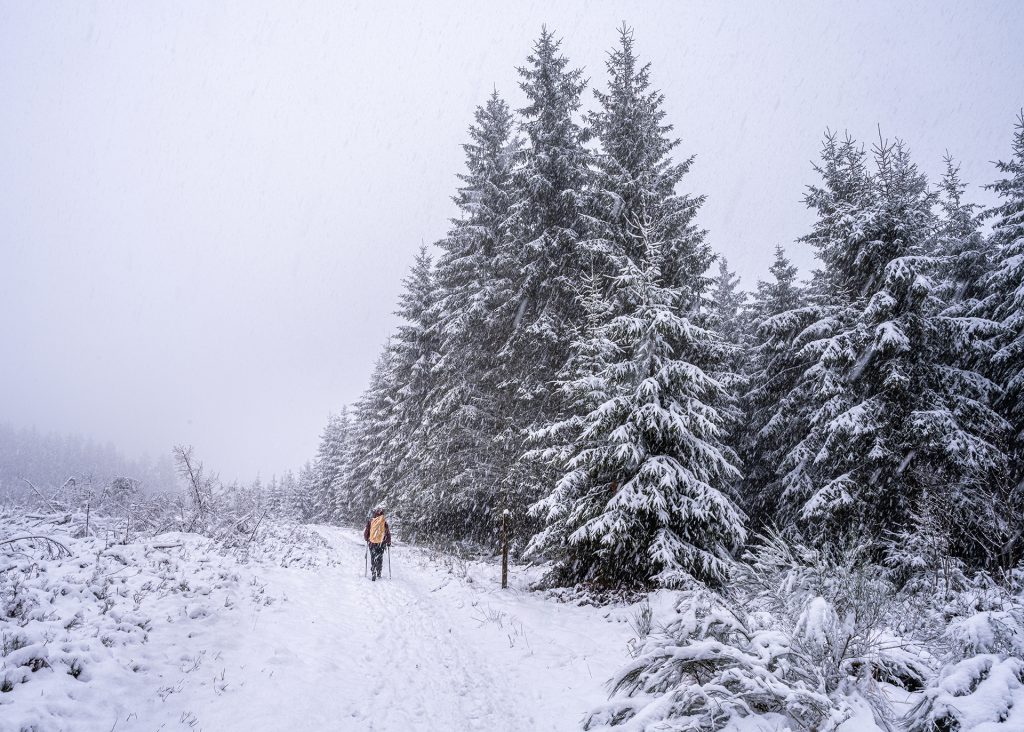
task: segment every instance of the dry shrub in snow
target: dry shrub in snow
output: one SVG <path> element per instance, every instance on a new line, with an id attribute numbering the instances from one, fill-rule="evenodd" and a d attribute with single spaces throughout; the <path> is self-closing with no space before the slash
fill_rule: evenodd
<path id="1" fill-rule="evenodd" d="M 100 539 L 105 545 L 124 544 L 172 531 L 197 534 L 213 540 L 225 551 L 244 558 L 251 554 L 264 559 L 275 553 L 286 563 L 310 563 L 323 547 L 321 539 L 297 526 L 290 511 L 282 509 L 275 497 L 258 486 L 223 485 L 215 474 L 209 474 L 189 446 L 175 447 L 175 458 L 184 489 L 177 493 L 145 493 L 137 480 L 121 477 L 97 486 L 89 477 L 69 477 L 60 487 L 49 488 L 24 481 L 26 487 L 15 504 L 9 498 L 2 510 L 9 515 L 19 515 L 37 523 L 56 524 L 70 537 Z M 307 551 L 319 543 L 311 554 Z"/>
<path id="2" fill-rule="evenodd" d="M 61 718 L 72 710 L 79 715 L 106 706 L 99 702 L 113 685 L 130 684 L 133 676 L 146 670 L 141 649 L 161 638 L 177 623 L 193 623 L 235 606 L 252 594 L 234 559 L 222 556 L 213 542 L 191 534 L 166 534 L 140 543 L 110 545 L 96 538 L 76 538 L 67 534 L 68 527 L 10 515 L 0 516 L 0 536 L 8 539 L 0 549 L 0 716 L 2 729 L 45 731 L 67 728 Z M 10 539 L 44 532 L 68 550 L 56 553 L 44 550 L 42 544 Z"/>

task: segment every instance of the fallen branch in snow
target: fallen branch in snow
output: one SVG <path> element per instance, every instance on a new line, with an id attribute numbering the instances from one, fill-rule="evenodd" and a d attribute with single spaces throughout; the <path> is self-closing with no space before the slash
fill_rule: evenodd
<path id="1" fill-rule="evenodd" d="M 71 557 L 72 553 L 68 547 L 61 543 L 47 536 L 35 535 L 28 535 L 0 541 L 0 547 L 7 545 L 14 545 L 19 542 L 26 541 L 34 542 L 41 541 L 46 548 L 48 557 L 51 558 Z"/>
<path id="2" fill-rule="evenodd" d="M 50 499 L 46 498 L 38 488 L 29 480 L 24 477 L 20 479 L 27 484 L 38 497 L 42 500 L 53 510 L 59 512 L 59 510 Z"/>
<path id="3" fill-rule="evenodd" d="M 45 523 L 50 523 L 58 525 L 68 524 L 72 518 L 71 513 L 60 513 L 58 514 L 45 515 L 37 514 L 27 514 L 24 518 L 37 522 L 34 526 L 39 526 Z"/>

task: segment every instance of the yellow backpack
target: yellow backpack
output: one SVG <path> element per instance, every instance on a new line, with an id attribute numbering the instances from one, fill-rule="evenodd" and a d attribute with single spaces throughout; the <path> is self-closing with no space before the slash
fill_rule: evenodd
<path id="1" fill-rule="evenodd" d="M 384 542 L 385 538 L 385 529 L 386 523 L 384 515 L 380 515 L 373 518 L 370 523 L 369 542 L 375 544 L 380 544 Z"/>

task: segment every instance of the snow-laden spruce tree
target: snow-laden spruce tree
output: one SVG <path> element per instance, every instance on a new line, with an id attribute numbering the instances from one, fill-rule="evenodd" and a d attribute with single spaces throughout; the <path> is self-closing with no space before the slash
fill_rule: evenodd
<path id="1" fill-rule="evenodd" d="M 347 408 L 343 406 L 340 413 L 330 415 L 321 437 L 315 460 L 316 483 L 312 497 L 311 518 L 320 521 L 332 521 L 337 520 L 339 512 L 338 504 L 346 471 L 351 423 Z"/>
<path id="2" fill-rule="evenodd" d="M 430 425 L 427 418 L 428 406 L 435 383 L 433 368 L 437 358 L 437 333 L 433 320 L 436 291 L 431 258 L 425 246 L 420 248 L 408 275 L 404 280 L 396 314 L 402 321 L 388 345 L 387 373 L 384 377 L 383 409 L 375 417 L 375 430 L 371 438 L 379 443 L 373 450 L 375 457 L 370 483 L 380 492 L 375 502 L 386 501 L 392 510 L 402 510 L 410 526 L 417 526 L 430 504 L 431 482 L 424 479 L 423 468 Z"/>
<path id="3" fill-rule="evenodd" d="M 579 320 L 578 285 L 592 261 L 585 239 L 583 204 L 589 179 L 590 154 L 585 146 L 586 130 L 575 120 L 585 82 L 580 69 L 568 68 L 568 59 L 560 53 L 561 41 L 545 28 L 526 63 L 519 71 L 521 88 L 530 102 L 520 110 L 526 143 L 516 175 L 516 199 L 512 207 L 515 262 L 509 263 L 519 271 L 515 289 L 515 311 L 510 314 L 515 328 L 502 357 L 511 359 L 520 370 L 515 400 L 527 414 L 545 414 L 558 407 L 551 401 L 551 384 L 568 356 L 573 324 Z"/>
<path id="4" fill-rule="evenodd" d="M 550 550 L 554 539 L 568 538 L 552 579 L 561 583 L 589 582 L 601 587 L 642 586 L 680 586 L 694 579 L 714 583 L 724 580 L 729 554 L 744 541 L 743 518 L 730 497 L 728 487 L 739 475 L 733 453 L 722 442 L 724 418 L 716 405 L 722 402 L 725 389 L 698 364 L 718 362 L 725 348 L 716 335 L 679 313 L 680 290 L 661 285 L 664 256 L 658 241 L 648 240 L 645 258 L 638 264 L 627 258 L 614 285 L 633 306 L 633 312 L 618 316 L 597 330 L 597 338 L 608 342 L 597 349 L 608 364 L 595 374 L 583 374 L 574 386 L 577 391 L 600 394 L 604 399 L 581 420 L 572 422 L 574 442 L 544 451 L 551 458 L 559 459 L 565 470 L 551 494 L 534 505 L 531 511 L 545 520 L 547 528 L 533 538 L 530 551 Z M 563 427 L 557 423 L 537 435 L 558 434 Z M 639 225 L 640 236 L 649 230 Z"/>
<path id="5" fill-rule="evenodd" d="M 497 439 L 510 458 L 520 458 L 529 430 L 566 414 L 556 382 L 568 359 L 576 326 L 583 318 L 578 297 L 582 281 L 594 264 L 595 257 L 587 230 L 585 207 L 591 175 L 589 167 L 592 155 L 585 145 L 588 133 L 577 119 L 581 95 L 586 83 L 581 70 L 572 68 L 560 49 L 561 41 L 544 27 L 525 65 L 518 69 L 527 104 L 519 110 L 525 143 L 514 178 L 514 193 L 508 261 L 501 268 L 514 278 L 506 318 L 510 333 L 499 353 L 499 382 L 506 388 L 501 407 L 510 421 Z M 513 461 L 503 481 L 502 500 L 514 517 L 514 534 L 526 538 L 532 530 L 525 520 L 525 509 L 553 477 L 549 467 L 537 462 Z"/>
<path id="6" fill-rule="evenodd" d="M 390 340 L 384 345 L 372 371 L 368 386 L 356 402 L 353 409 L 353 422 L 349 443 L 349 459 L 337 497 L 338 519 L 350 523 L 361 524 L 373 507 L 385 498 L 386 490 L 380 479 L 387 459 L 386 453 L 387 445 L 382 437 L 391 427 L 395 410 L 393 404 L 397 388 L 392 379 L 394 372 L 392 366 L 394 355 Z"/>
<path id="7" fill-rule="evenodd" d="M 935 250 L 935 255 L 941 258 L 939 294 L 947 304 L 949 314 L 978 314 L 980 301 L 985 295 L 985 284 L 991 270 L 992 242 L 981 233 L 979 206 L 964 199 L 967 186 L 960 178 L 960 167 L 949 154 L 944 158 L 945 170 L 938 188 L 938 199 L 940 214 Z"/>
<path id="8" fill-rule="evenodd" d="M 991 360 L 992 372 L 1003 390 L 1000 408 L 1011 424 L 1014 438 L 1012 444 L 1014 470 L 1009 482 L 1011 486 L 1019 486 L 1024 478 L 1024 372 L 1024 110 L 1017 120 L 1012 146 L 1013 155 L 1008 162 L 1000 162 L 996 164 L 1003 177 L 988 187 L 1000 197 L 1001 202 L 986 213 L 992 220 L 993 271 L 986 284 L 989 293 L 982 305 L 984 312 L 1001 326 L 1002 334 L 996 343 L 998 349 Z M 1019 488 L 1015 490 L 1014 502 L 1018 507 L 1024 499 Z M 1019 557 L 1023 543 L 1018 533 L 1014 543 Z"/>
<path id="9" fill-rule="evenodd" d="M 428 405 L 435 386 L 434 369 L 437 358 L 437 332 L 434 321 L 436 292 L 432 260 L 425 246 L 421 246 L 408 275 L 404 280 L 396 314 L 402 321 L 391 340 L 390 381 L 394 390 L 391 396 L 391 412 L 384 424 L 385 430 L 379 435 L 384 450 L 376 478 L 396 508 L 409 507 L 413 509 L 407 518 L 413 525 L 419 520 L 425 505 L 429 504 L 430 481 L 425 480 L 422 468 L 426 454 L 427 436 L 429 432 Z"/>
<path id="10" fill-rule="evenodd" d="M 494 534 L 495 498 L 512 456 L 500 437 L 508 432 L 507 389 L 501 382 L 498 354 L 511 332 L 515 309 L 513 256 L 510 247 L 510 212 L 515 190 L 511 180 L 521 145 L 510 108 L 495 91 L 475 113 L 475 122 L 469 129 L 470 141 L 464 145 L 466 169 L 459 177 L 463 183 L 454 199 L 459 211 L 446 237 L 437 243 L 442 252 L 435 269 L 436 299 L 433 318 L 437 330 L 438 358 L 434 366 L 436 387 L 429 404 L 430 431 L 423 470 L 433 493 L 423 524 L 435 533 L 470 537 L 482 541 Z"/>
<path id="11" fill-rule="evenodd" d="M 279 514 L 295 520 L 301 519 L 300 507 L 302 502 L 301 492 L 296 478 L 292 470 L 287 470 L 281 477 L 277 486 L 277 496 L 272 503 L 279 508 Z"/>
<path id="12" fill-rule="evenodd" d="M 786 256 L 782 247 L 777 245 L 769 281 L 759 281 L 750 310 L 750 348 L 747 356 L 745 390 L 740 401 L 744 422 L 737 439 L 738 450 L 743 461 L 744 477 L 740 493 L 752 527 L 761 527 L 784 522 L 779 515 L 779 505 L 782 489 L 779 467 L 783 458 L 797 443 L 800 433 L 795 433 L 792 426 L 807 418 L 805 399 L 793 390 L 808 364 L 802 354 L 799 339 L 805 328 L 820 317 L 820 311 L 808 302 L 807 295 L 797 279 L 798 270 Z"/>
<path id="13" fill-rule="evenodd" d="M 934 276 L 941 271 L 941 260 L 933 254 L 937 223 L 932 209 L 935 198 L 902 143 L 882 143 L 874 148 L 875 172 L 868 173 L 864 150 L 851 141 L 827 137 L 820 168 L 825 184 L 811 188 L 806 201 L 819 218 L 807 240 L 815 246 L 824 266 L 816 276 L 817 294 L 828 302 L 824 319 L 808 328 L 818 336 L 803 347 L 813 360 L 796 388 L 815 405 L 806 434 L 785 459 L 784 498 L 812 537 L 819 542 L 848 540 L 875 548 L 886 533 L 908 528 L 922 501 L 939 493 L 950 497 L 948 530 L 955 535 L 960 553 L 972 553 L 986 530 L 977 520 L 984 515 L 984 486 L 1005 467 L 1006 457 L 997 444 L 1004 424 L 989 406 L 996 389 L 986 377 L 962 366 L 971 351 L 981 348 L 989 326 L 984 320 L 947 315 Z"/>
<path id="14" fill-rule="evenodd" d="M 731 374 L 737 376 L 741 374 L 747 349 L 747 337 L 749 329 L 749 314 L 747 310 L 747 294 L 739 289 L 739 279 L 735 272 L 729 270 L 728 263 L 725 257 L 720 255 L 718 276 L 714 278 L 709 294 L 707 321 L 708 326 L 717 332 L 730 348 L 731 355 L 727 360 L 727 367 Z"/>
<path id="15" fill-rule="evenodd" d="M 315 502 L 319 480 L 315 463 L 311 461 L 307 461 L 300 470 L 294 486 L 294 504 L 296 515 L 300 521 L 308 521 L 315 520 Z"/>
<path id="16" fill-rule="evenodd" d="M 744 373 L 747 367 L 746 359 L 750 349 L 750 313 L 747 307 L 748 294 L 739 289 L 739 279 L 735 273 L 729 270 L 727 259 L 719 254 L 719 271 L 708 294 L 708 301 L 702 324 L 717 334 L 726 348 L 726 354 L 715 376 L 721 381 L 726 388 L 731 408 L 727 410 L 728 435 L 725 439 L 730 446 L 736 446 L 740 440 L 744 416 L 738 407 L 740 397 L 745 389 L 747 381 Z"/>
<path id="17" fill-rule="evenodd" d="M 269 516 L 276 517 L 280 519 L 297 519 L 297 514 L 295 503 L 295 480 L 291 471 L 287 471 L 279 477 L 273 474 L 265 489 L 265 505 Z"/>
<path id="18" fill-rule="evenodd" d="M 601 107 L 589 120 L 601 143 L 594 197 L 594 231 L 600 235 L 590 281 L 579 299 L 588 313 L 587 325 L 572 346 L 571 368 L 563 371 L 562 391 L 573 412 L 566 418 L 554 420 L 533 435 L 545 445 L 532 454 L 556 465 L 561 473 L 550 493 L 531 507 L 531 514 L 544 521 L 544 528 L 532 538 L 528 551 L 557 557 L 552 581 L 563 584 L 590 582 L 602 586 L 678 584 L 691 577 L 714 582 L 724 577 L 723 557 L 743 539 L 742 517 L 729 496 L 728 484 L 739 475 L 732 452 L 723 444 L 725 390 L 710 372 L 721 365 L 726 348 L 719 337 L 694 322 L 706 281 L 704 273 L 713 257 L 691 218 L 701 200 L 677 195 L 674 189 L 690 164 L 674 165 L 669 154 L 677 143 L 668 137 L 672 128 L 663 124 L 662 95 L 650 89 L 649 66 L 637 63 L 630 30 L 622 28 L 619 47 L 608 56 L 609 91 L 597 95 Z"/>
<path id="19" fill-rule="evenodd" d="M 695 224 L 695 216 L 706 197 L 680 193 L 677 188 L 692 166 L 693 156 L 678 162 L 671 156 L 681 142 L 672 136 L 673 127 L 665 122 L 664 95 L 651 87 L 651 63 L 641 64 L 637 56 L 632 29 L 624 26 L 619 30 L 619 46 L 610 52 L 606 64 L 608 75 L 608 91 L 594 90 L 599 107 L 588 115 L 587 123 L 601 145 L 593 161 L 595 169 L 590 206 L 595 249 L 608 257 L 627 257 L 636 262 L 644 258 L 646 242 L 637 232 L 638 221 L 655 221 L 658 239 L 663 243 L 664 285 L 680 289 L 680 308 L 686 312 L 696 312 L 702 305 L 701 299 L 712 283 L 707 273 L 714 259 L 704 231 Z M 630 304 L 622 303 L 617 312 L 628 310 Z"/>

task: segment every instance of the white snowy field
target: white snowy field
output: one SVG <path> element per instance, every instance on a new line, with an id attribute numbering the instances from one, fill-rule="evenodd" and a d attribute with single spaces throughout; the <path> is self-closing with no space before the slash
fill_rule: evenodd
<path id="1" fill-rule="evenodd" d="M 14 667 L 24 649 L 4 658 L 0 675 L 16 670 L 23 678 L 0 697 L 0 731 L 187 730 L 227 731 L 328 730 L 578 730 L 583 714 L 608 698 L 604 683 L 628 657 L 632 608 L 598 608 L 561 604 L 521 589 L 528 577 L 514 573 L 512 589 L 501 591 L 497 581 L 497 567 L 440 557 L 421 549 L 395 546 L 391 559 L 393 578 L 372 583 L 364 577 L 364 546 L 358 532 L 330 527 L 314 527 L 326 541 L 324 560 L 286 567 L 275 561 L 240 563 L 218 555 L 196 537 L 176 535 L 81 556 L 38 563 L 52 579 L 83 565 L 113 561 L 115 577 L 103 580 L 130 608 L 116 622 L 107 616 L 121 613 L 117 601 L 64 630 L 73 600 L 60 597 L 48 619 L 45 612 L 26 626 L 28 640 L 47 661 L 34 671 Z M 112 584 L 119 575 L 140 577 L 164 568 L 161 592 L 138 592 L 130 583 Z M 106 625 L 134 627 L 137 637 L 126 642 L 109 640 Z M 91 660 L 77 678 L 70 674 L 69 649 Z M 84 568 L 94 580 L 108 569 Z M 15 630 L 0 620 L 0 629 L 11 637 Z M 77 550 L 86 542 L 68 542 Z"/>

